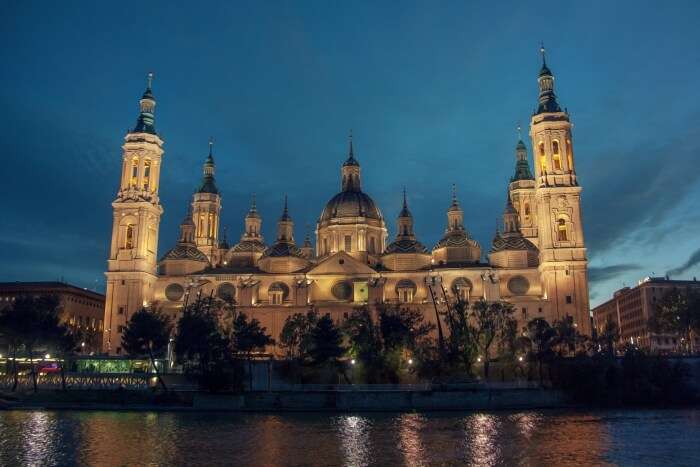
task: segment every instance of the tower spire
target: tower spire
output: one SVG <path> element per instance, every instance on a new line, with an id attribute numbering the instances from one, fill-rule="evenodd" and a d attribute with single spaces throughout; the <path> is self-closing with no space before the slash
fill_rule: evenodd
<path id="1" fill-rule="evenodd" d="M 561 109 L 557 101 L 554 91 L 554 77 L 546 62 L 545 51 L 544 45 L 541 43 L 540 51 L 542 58 L 542 66 L 539 73 L 538 82 L 540 92 L 539 95 L 539 104 L 535 114 L 561 112 Z"/>
<path id="2" fill-rule="evenodd" d="M 156 134 L 154 115 L 156 103 L 152 90 L 153 73 L 149 72 L 147 75 L 147 87 L 142 96 L 139 102 L 140 106 L 140 113 L 133 131 L 135 133 L 143 133 Z"/>
<path id="3" fill-rule="evenodd" d="M 403 192 L 403 202 L 402 209 L 400 212 L 399 217 L 412 217 L 412 216 L 408 208 L 407 199 L 406 189 L 404 185 Z"/>
<path id="4" fill-rule="evenodd" d="M 352 130 L 350 130 L 349 137 L 349 143 L 348 156 L 342 166 L 341 172 L 342 178 L 342 191 L 348 191 L 359 192 L 361 191 L 360 172 L 360 164 L 355 158 L 352 137 Z"/>
<path id="5" fill-rule="evenodd" d="M 196 193 L 205 193 L 218 194 L 219 192 L 214 180 L 215 166 L 213 155 L 213 139 L 209 138 L 209 152 L 204 164 L 203 165 L 203 177 L 202 182 Z"/>

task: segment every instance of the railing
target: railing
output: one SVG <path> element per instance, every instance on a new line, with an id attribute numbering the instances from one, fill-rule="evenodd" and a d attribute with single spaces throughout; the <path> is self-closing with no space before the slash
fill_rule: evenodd
<path id="1" fill-rule="evenodd" d="M 144 390 L 149 388 L 153 383 L 154 375 L 138 374 L 75 374 L 69 373 L 65 375 L 66 388 L 77 390 L 112 390 L 121 388 L 132 390 Z M 37 387 L 41 389 L 62 389 L 61 374 L 37 375 Z M 18 389 L 33 389 L 33 381 L 31 375 L 22 375 L 18 377 Z M 13 375 L 2 375 L 0 378 L 0 388 L 5 389 L 11 389 L 14 384 L 14 379 Z"/>
<path id="2" fill-rule="evenodd" d="M 334 392 L 391 391 L 395 391 L 399 392 L 404 391 L 450 391 L 496 389 L 535 389 L 541 386 L 535 381 L 514 381 L 510 382 L 492 382 L 486 383 L 480 382 L 458 383 L 448 383 L 444 384 L 438 383 L 398 384 L 290 384 L 273 382 L 268 390 L 275 391 L 305 392 L 328 391 Z"/>

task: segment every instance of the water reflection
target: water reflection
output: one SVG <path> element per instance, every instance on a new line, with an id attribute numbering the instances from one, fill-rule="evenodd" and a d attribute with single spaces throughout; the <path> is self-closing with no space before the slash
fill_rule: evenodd
<path id="1" fill-rule="evenodd" d="M 400 441 L 399 446 L 404 458 L 405 464 L 411 466 L 422 466 L 427 465 L 425 457 L 424 446 L 421 437 L 421 431 L 426 423 L 426 417 L 420 414 L 404 414 L 399 416 L 398 425 L 399 437 Z"/>
<path id="2" fill-rule="evenodd" d="M 345 458 L 344 465 L 355 467 L 366 466 L 370 464 L 370 455 L 371 451 L 370 438 L 370 433 L 371 425 L 369 419 L 359 416 L 352 415 L 350 416 L 343 416 L 338 418 L 338 433 Z"/>
<path id="3" fill-rule="evenodd" d="M 575 412 L 528 412 L 460 414 L 352 414 L 346 415 L 310 414 L 274 414 L 81 412 L 0 412 L 0 466 L 29 465 L 51 466 L 76 465 L 99 466 L 142 465 L 331 466 L 403 465 L 412 466 L 443 465 L 548 465 L 567 466 L 619 464 L 636 465 L 696 465 L 697 440 L 700 436 L 700 410 L 681 411 Z"/>
<path id="4" fill-rule="evenodd" d="M 471 465 L 495 465 L 500 456 L 500 447 L 498 437 L 499 423 L 496 415 L 482 414 L 476 414 L 467 418 L 466 423 L 466 438 L 465 443 L 468 455 L 468 460 Z"/>

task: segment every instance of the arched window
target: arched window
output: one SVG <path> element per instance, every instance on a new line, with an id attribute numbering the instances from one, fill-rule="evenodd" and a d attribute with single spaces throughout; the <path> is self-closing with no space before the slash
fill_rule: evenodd
<path id="1" fill-rule="evenodd" d="M 369 252 L 373 254 L 376 253 L 375 237 L 370 237 L 369 242 Z"/>
<path id="2" fill-rule="evenodd" d="M 403 279 L 398 282 L 396 286 L 396 290 L 398 297 L 399 301 L 403 303 L 409 303 L 413 302 L 415 292 L 417 288 L 415 283 L 408 279 Z"/>
<path id="3" fill-rule="evenodd" d="M 137 186 L 138 178 L 138 167 L 139 163 L 137 158 L 133 158 L 132 160 L 131 169 L 131 174 L 130 185 L 131 187 L 135 187 Z"/>
<path id="4" fill-rule="evenodd" d="M 539 146 L 539 150 L 540 164 L 541 172 L 544 173 L 547 171 L 546 155 L 544 142 L 540 141 Z"/>
<path id="5" fill-rule="evenodd" d="M 552 143 L 552 152 L 553 166 L 554 170 L 561 170 L 561 163 L 560 146 L 558 140 L 553 140 Z"/>
<path id="6" fill-rule="evenodd" d="M 280 282 L 276 282 L 271 284 L 268 290 L 270 304 L 275 305 L 282 305 L 284 301 L 288 297 L 289 293 L 289 287 L 284 283 Z"/>
<path id="7" fill-rule="evenodd" d="M 471 281 L 464 277 L 459 277 L 453 281 L 451 287 L 453 292 L 457 297 L 457 298 L 463 302 L 469 302 L 471 292 L 473 287 Z"/>
<path id="8" fill-rule="evenodd" d="M 329 252 L 328 238 L 323 238 L 323 254 L 328 254 Z"/>
<path id="9" fill-rule="evenodd" d="M 156 230 L 154 226 L 149 226 L 147 233 L 147 247 L 149 252 L 154 253 L 156 252 Z"/>
<path id="10" fill-rule="evenodd" d="M 128 224 L 125 229 L 125 235 L 124 248 L 127 249 L 132 249 L 134 246 L 134 230 L 135 226 L 132 224 Z"/>
<path id="11" fill-rule="evenodd" d="M 214 215 L 213 213 L 209 213 L 208 218 L 208 225 L 209 231 L 208 236 L 213 238 L 214 236 L 215 227 L 214 222 Z"/>
<path id="12" fill-rule="evenodd" d="M 347 234 L 344 238 L 344 247 L 345 247 L 344 251 L 348 252 L 352 252 L 352 236 L 348 235 Z"/>
<path id="13" fill-rule="evenodd" d="M 574 166 L 573 163 L 573 151 L 572 144 L 570 139 L 567 139 L 566 144 L 567 159 L 569 171 L 573 171 Z"/>
<path id="14" fill-rule="evenodd" d="M 569 241 L 568 240 L 568 236 L 566 222 L 564 219 L 559 219 L 557 222 L 557 237 L 558 241 L 563 242 Z"/>
<path id="15" fill-rule="evenodd" d="M 197 236 L 199 237 L 204 236 L 204 231 L 205 233 L 204 226 L 206 215 L 202 212 L 199 217 L 198 225 L 197 230 Z"/>
<path id="16" fill-rule="evenodd" d="M 142 181 L 143 190 L 148 191 L 149 189 L 150 182 L 151 166 L 151 161 L 147 160 L 145 161 L 144 162 L 144 173 Z"/>

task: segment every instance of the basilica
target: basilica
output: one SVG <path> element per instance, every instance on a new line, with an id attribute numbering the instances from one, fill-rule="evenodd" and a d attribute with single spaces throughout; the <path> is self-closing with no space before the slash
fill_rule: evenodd
<path id="1" fill-rule="evenodd" d="M 262 238 L 262 217 L 253 199 L 243 222 L 240 239 L 231 245 L 219 227 L 222 198 L 215 177 L 215 163 L 211 142 L 201 178 L 180 226 L 178 241 L 158 256 L 159 221 L 163 212 L 159 197 L 160 167 L 164 161 L 163 138 L 155 129 L 155 100 L 150 79 L 140 102 L 140 113 L 134 128 L 124 138 L 120 187 L 113 203 L 113 227 L 107 273 L 104 352 L 121 354 L 121 336 L 132 313 L 151 304 L 176 319 L 186 303 L 195 296 L 219 297 L 260 321 L 276 340 L 288 316 L 314 308 L 341 323 L 356 306 L 395 303 L 421 310 L 429 321 L 436 322 L 436 317 L 457 295 L 465 300 L 505 300 L 513 304 L 520 325 L 540 316 L 551 322 L 569 315 L 583 334 L 590 334 L 587 264 L 580 207 L 581 188 L 576 177 L 570 117 L 560 106 L 554 91 L 554 77 L 542 54 L 542 65 L 538 76 L 539 98 L 530 123 L 529 140 L 533 149 L 534 174 L 530 167 L 526 144 L 520 139 L 515 147 L 515 168 L 504 199 L 503 224 L 485 250 L 469 234 L 454 186 L 451 200 L 446 200 L 444 235 L 432 248 L 423 244 L 414 232 L 414 220 L 404 191 L 403 207 L 395 216 L 397 235 L 389 239 L 386 218 L 362 183 L 361 166 L 350 139 L 348 152 L 339 172 L 339 190 L 319 212 L 313 243 L 308 236 L 301 242 L 294 238 L 294 219 L 285 201 L 278 218 L 274 238 Z"/>

